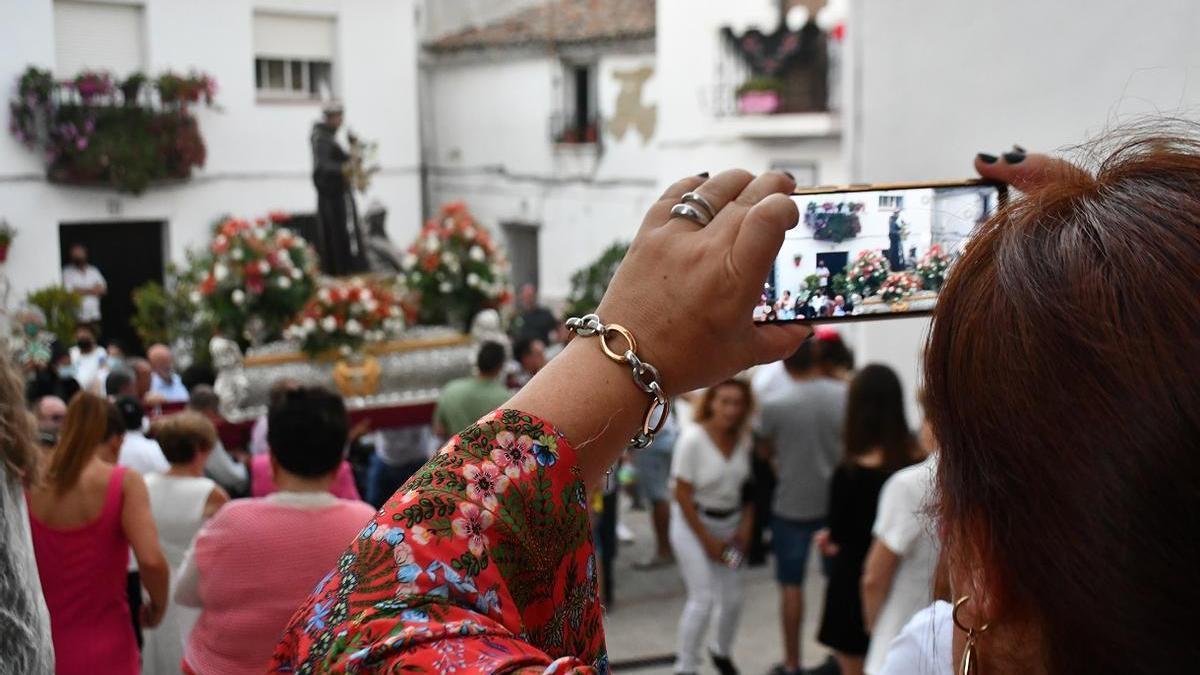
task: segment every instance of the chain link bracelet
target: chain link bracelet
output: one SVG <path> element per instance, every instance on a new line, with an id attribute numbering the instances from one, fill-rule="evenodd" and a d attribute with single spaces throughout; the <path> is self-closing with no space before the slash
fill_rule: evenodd
<path id="1" fill-rule="evenodd" d="M 631 447 L 639 449 L 648 447 L 664 426 L 669 414 L 669 401 L 660 383 L 660 374 L 654 366 L 641 360 L 636 353 L 637 348 L 635 339 L 628 329 L 618 324 L 603 324 L 595 313 L 568 319 L 565 324 L 567 329 L 580 337 L 590 337 L 599 336 L 602 352 L 611 360 L 630 367 L 634 383 L 651 398 L 646 410 L 641 429 L 630 442 Z M 624 339 L 627 347 L 623 352 L 615 351 L 608 342 L 614 335 Z"/>

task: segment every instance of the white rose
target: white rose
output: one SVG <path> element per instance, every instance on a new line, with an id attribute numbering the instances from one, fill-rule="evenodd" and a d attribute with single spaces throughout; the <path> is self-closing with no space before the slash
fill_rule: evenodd
<path id="1" fill-rule="evenodd" d="M 470 227 L 465 228 L 463 233 L 465 238 L 469 240 L 475 239 L 477 233 L 476 228 Z"/>
<path id="2" fill-rule="evenodd" d="M 363 308 L 366 312 L 371 313 L 378 309 L 379 305 L 378 302 L 373 299 L 369 299 L 363 302 Z"/>
<path id="3" fill-rule="evenodd" d="M 412 270 L 417 264 L 417 255 L 410 253 L 404 254 L 401 264 L 403 269 L 406 271 Z"/>
<path id="4" fill-rule="evenodd" d="M 271 267 L 269 262 L 265 260 L 261 260 L 258 265 L 259 269 L 262 274 L 266 274 L 270 272 Z"/>
<path id="5" fill-rule="evenodd" d="M 277 285 L 282 289 L 288 289 L 291 285 L 291 280 L 286 276 L 280 276 L 277 280 Z"/>
<path id="6" fill-rule="evenodd" d="M 362 324 L 355 319 L 351 319 L 346 322 L 345 327 L 347 334 L 352 335 L 360 335 L 363 331 Z"/>
<path id="7" fill-rule="evenodd" d="M 215 280 L 219 282 L 223 281 L 228 277 L 229 271 L 225 265 L 218 263 L 213 267 L 213 275 Z"/>
<path id="8" fill-rule="evenodd" d="M 393 317 L 397 317 L 401 316 L 401 312 L 400 307 L 394 306 L 389 309 L 388 314 Z"/>
<path id="9" fill-rule="evenodd" d="M 430 252 L 436 252 L 440 247 L 439 239 L 436 234 L 431 233 L 426 236 L 424 244 L 425 249 Z"/>
<path id="10" fill-rule="evenodd" d="M 303 275 L 302 271 L 298 268 L 292 268 L 289 274 L 292 279 L 297 281 L 301 279 Z"/>
<path id="11" fill-rule="evenodd" d="M 231 294 L 231 299 L 234 304 L 240 305 L 244 303 L 245 299 L 245 293 L 240 289 L 235 289 Z"/>
<path id="12" fill-rule="evenodd" d="M 199 304 L 202 299 L 201 292 L 193 290 L 189 295 L 189 300 L 194 304 Z"/>
<path id="13" fill-rule="evenodd" d="M 244 251 L 240 248 L 234 248 L 230 253 L 231 258 L 236 261 L 241 261 L 244 257 Z"/>
<path id="14" fill-rule="evenodd" d="M 450 252 L 444 252 L 441 256 L 442 263 L 449 267 L 455 266 L 458 262 L 457 257 Z"/>
<path id="15" fill-rule="evenodd" d="M 466 284 L 470 287 L 474 288 L 480 285 L 481 279 L 476 273 L 472 272 L 467 275 L 466 280 Z"/>
<path id="16" fill-rule="evenodd" d="M 445 293 L 450 293 L 453 289 L 453 285 L 448 281 L 442 281 L 439 285 L 440 292 Z"/>
<path id="17" fill-rule="evenodd" d="M 484 261 L 486 256 L 484 250 L 479 246 L 472 246 L 469 252 L 469 256 L 471 260 L 478 262 Z"/>
<path id="18" fill-rule="evenodd" d="M 335 318 L 331 316 L 327 316 L 322 319 L 320 323 L 323 330 L 328 333 L 332 333 L 336 331 L 337 327 L 337 323 Z"/>
<path id="19" fill-rule="evenodd" d="M 226 245 L 228 241 L 227 237 L 224 235 L 217 235 L 214 240 L 214 244 L 218 247 L 222 247 Z"/>
<path id="20" fill-rule="evenodd" d="M 301 324 L 306 332 L 310 332 L 316 329 L 316 321 L 311 317 L 306 317 Z"/>
<path id="21" fill-rule="evenodd" d="M 319 301 L 326 304 L 330 303 L 332 299 L 330 291 L 326 288 L 321 288 L 318 293 L 318 297 Z"/>

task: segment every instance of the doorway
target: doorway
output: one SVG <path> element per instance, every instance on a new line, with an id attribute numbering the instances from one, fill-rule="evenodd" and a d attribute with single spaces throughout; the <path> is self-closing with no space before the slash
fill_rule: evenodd
<path id="1" fill-rule="evenodd" d="M 816 256 L 816 263 L 819 268 L 823 262 L 825 267 L 829 269 L 831 277 L 844 272 L 847 267 L 849 252 L 828 252 L 826 253 L 818 253 Z"/>
<path id="2" fill-rule="evenodd" d="M 502 224 L 511 265 L 511 277 L 514 288 L 519 289 L 527 283 L 539 287 L 540 272 L 539 267 L 539 225 L 524 223 L 510 222 Z"/>
<path id="3" fill-rule="evenodd" d="M 95 266 L 105 278 L 108 292 L 101 298 L 101 342 L 105 344 L 114 339 L 119 341 L 128 354 L 142 354 L 146 345 L 142 345 L 130 321 L 136 310 L 132 296 L 133 290 L 150 281 L 164 283 L 165 252 L 164 247 L 165 221 L 103 221 L 59 224 L 60 257 L 62 265 L 66 265 L 70 247 L 76 244 L 83 244 L 88 250 L 90 264 Z"/>

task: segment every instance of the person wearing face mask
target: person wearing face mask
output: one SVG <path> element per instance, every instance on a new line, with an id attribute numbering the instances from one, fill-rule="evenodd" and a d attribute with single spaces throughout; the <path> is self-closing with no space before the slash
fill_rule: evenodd
<path id="1" fill-rule="evenodd" d="M 49 395 L 55 396 L 68 403 L 81 388 L 75 377 L 75 369 L 71 362 L 69 350 L 60 342 L 54 339 L 49 346 L 50 355 L 47 363 L 34 365 L 32 371 L 27 380 L 26 391 L 26 400 L 33 401 Z"/>
<path id="2" fill-rule="evenodd" d="M 104 382 L 108 372 L 107 361 L 107 352 L 97 345 L 94 328 L 87 324 L 80 324 L 76 329 L 76 345 L 70 348 L 71 363 L 75 370 L 74 376 L 82 388 L 93 393 L 102 394 Z"/>
<path id="3" fill-rule="evenodd" d="M 89 264 L 87 248 L 80 244 L 75 244 L 70 248 L 69 263 L 62 271 L 63 285 L 67 290 L 74 292 L 82 297 L 77 317 L 81 323 L 98 324 L 101 319 L 100 298 L 106 294 L 107 286 L 105 278 L 95 266 Z"/>

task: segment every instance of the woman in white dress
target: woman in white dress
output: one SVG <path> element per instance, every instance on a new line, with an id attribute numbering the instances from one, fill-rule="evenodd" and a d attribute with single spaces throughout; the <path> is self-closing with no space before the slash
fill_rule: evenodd
<path id="1" fill-rule="evenodd" d="M 150 474 L 145 477 L 153 515 L 157 524 L 161 545 L 171 569 L 172 591 L 185 553 L 202 524 L 230 499 L 224 490 L 213 481 L 204 476 L 204 466 L 217 442 L 216 428 L 204 415 L 188 411 L 169 416 L 154 424 L 154 434 L 171 467 L 165 474 Z M 145 633 L 142 663 L 143 675 L 157 675 L 180 672 L 184 644 L 199 613 L 196 609 L 171 603 L 161 624 L 156 628 Z"/>

